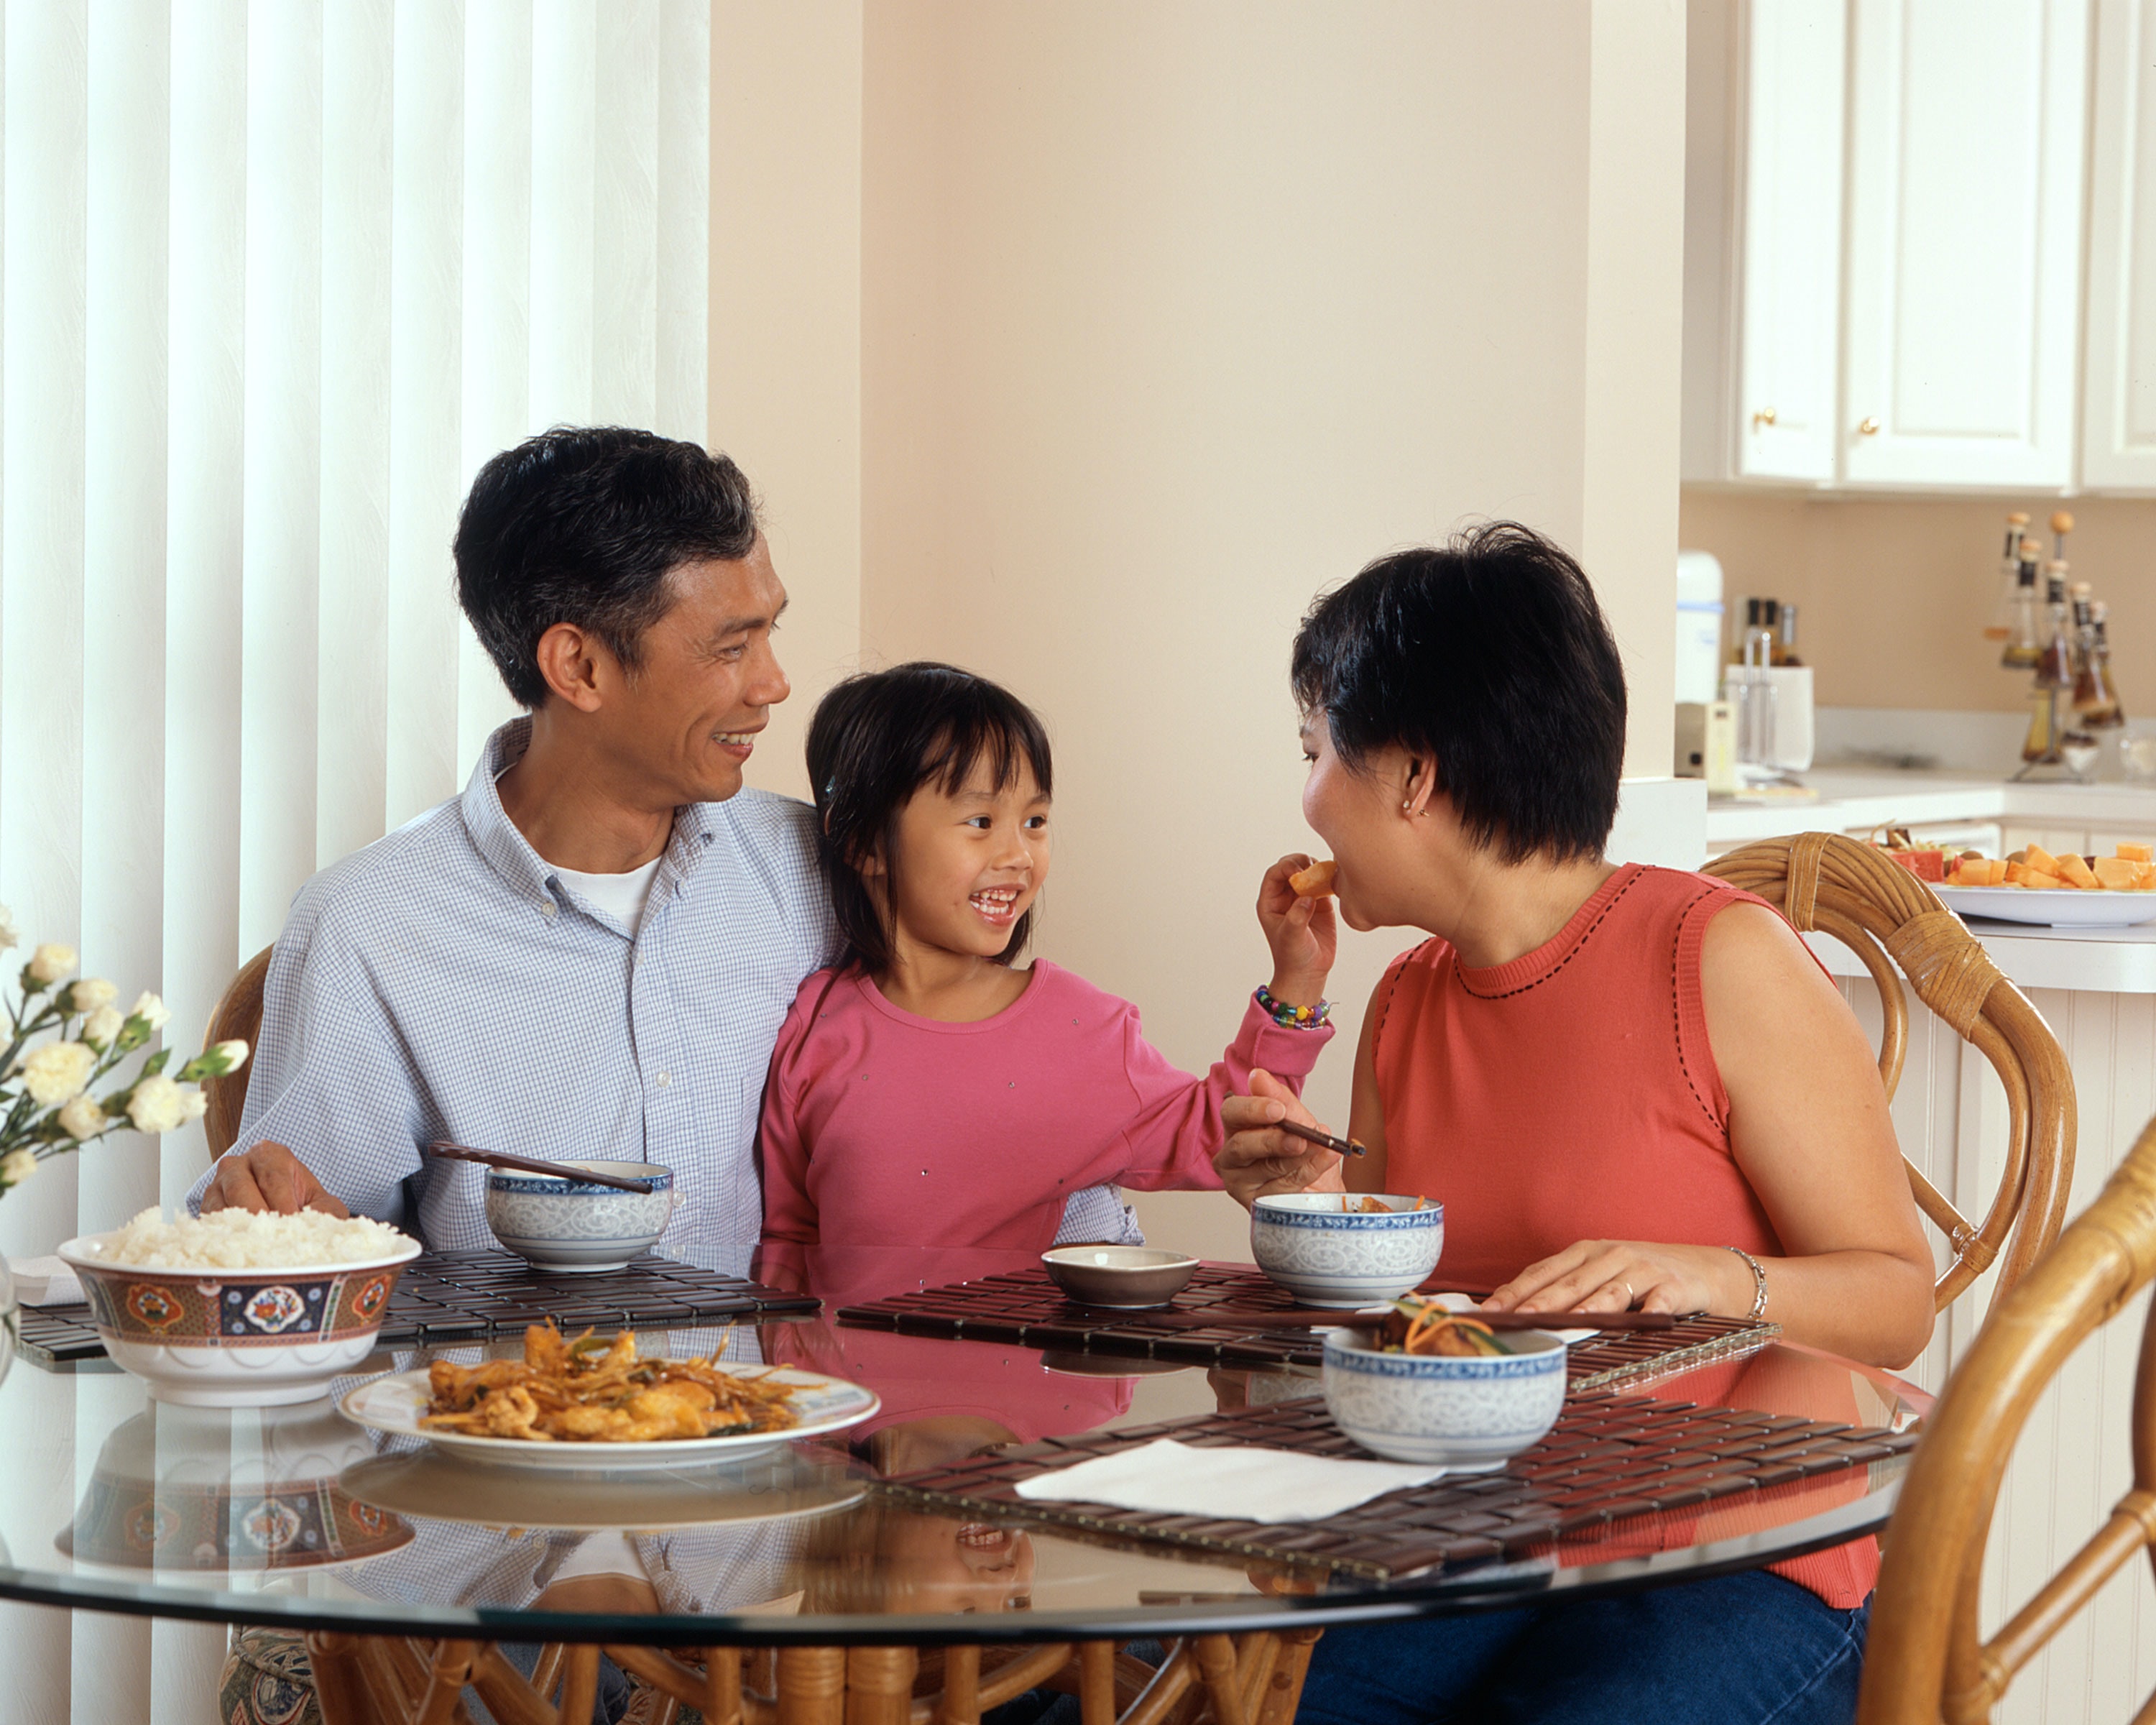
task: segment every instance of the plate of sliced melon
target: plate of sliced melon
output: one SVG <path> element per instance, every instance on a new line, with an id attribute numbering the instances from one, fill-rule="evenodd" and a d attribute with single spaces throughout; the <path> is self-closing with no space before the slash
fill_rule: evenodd
<path id="1" fill-rule="evenodd" d="M 1948 906 L 1961 915 L 2057 927 L 2128 927 L 2156 922 L 2156 857 L 2148 845 L 2121 843 L 2113 856 L 2053 855 L 2035 845 L 2002 860 L 1966 852 L 1953 860 L 1934 890 Z"/>

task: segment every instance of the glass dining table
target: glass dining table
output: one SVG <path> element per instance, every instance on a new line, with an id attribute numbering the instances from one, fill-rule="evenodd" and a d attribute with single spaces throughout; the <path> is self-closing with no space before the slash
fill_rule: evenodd
<path id="1" fill-rule="evenodd" d="M 0 1597 L 54 1606 L 228 1623 L 305 1640 L 327 1723 L 426 1717 L 429 1697 L 475 1682 L 503 1717 L 558 1688 L 561 1719 L 586 1717 L 599 1653 L 681 1702 L 780 1720 L 906 1716 L 901 1702 L 941 1684 L 948 1718 L 1050 1685 L 1080 1694 L 1088 1722 L 1161 1701 L 1159 1672 L 1265 1720 L 1291 1717 L 1309 1645 L 1326 1626 L 1544 1603 L 1751 1568 L 1876 1532 L 1892 1512 L 1906 1459 L 1902 1454 L 1740 1496 L 1638 1513 L 1522 1549 L 1397 1575 L 1267 1559 L 996 1513 L 936 1513 L 884 1483 L 1004 1447 L 1290 1402 L 1319 1392 L 1318 1373 L 1300 1365 L 1245 1371 L 857 1327 L 836 1321 L 839 1307 L 1035 1265 L 1029 1255 L 893 1250 L 824 1264 L 811 1252 L 759 1260 L 762 1279 L 820 1296 L 818 1315 L 747 1327 L 639 1334 L 642 1352 L 783 1363 L 866 1385 L 881 1406 L 854 1428 L 722 1466 L 625 1475 L 543 1474 L 475 1464 L 346 1420 L 336 1398 L 366 1377 L 428 1364 L 427 1350 L 383 1351 L 324 1399 L 291 1407 L 229 1410 L 166 1404 L 101 1361 L 49 1371 L 20 1362 L 0 1389 L 0 1435 L 13 1476 L 0 1494 Z M 1625 1386 L 1627 1395 L 1899 1432 L 1917 1423 L 1928 1399 L 1891 1374 L 1776 1340 L 1738 1358 Z M 508 1343 L 439 1350 L 464 1364 L 516 1349 Z M 880 1686 L 883 1702 L 846 1712 L 845 1695 Z"/>

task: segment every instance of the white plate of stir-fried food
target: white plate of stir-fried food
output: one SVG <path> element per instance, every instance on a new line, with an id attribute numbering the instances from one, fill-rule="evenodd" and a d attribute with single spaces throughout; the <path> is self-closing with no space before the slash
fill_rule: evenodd
<path id="1" fill-rule="evenodd" d="M 526 1330 L 524 1355 L 469 1367 L 439 1359 L 428 1369 L 392 1374 L 353 1387 L 338 1404 L 348 1419 L 388 1435 L 424 1438 L 442 1451 L 470 1460 L 546 1471 L 579 1472 L 679 1469 L 732 1461 L 855 1425 L 876 1412 L 880 1399 L 860 1385 L 807 1371 L 706 1358 L 678 1361 L 639 1356 L 628 1331 L 607 1342 L 588 1333 L 568 1339 L 550 1324 Z"/>

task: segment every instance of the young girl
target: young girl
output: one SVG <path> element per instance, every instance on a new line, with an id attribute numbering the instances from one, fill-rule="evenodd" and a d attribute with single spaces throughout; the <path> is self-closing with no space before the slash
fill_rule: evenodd
<path id="1" fill-rule="evenodd" d="M 1321 994 L 1336 946 L 1330 903 L 1296 898 L 1286 879 L 1307 859 L 1285 857 L 1265 874 L 1257 907 L 1275 964 L 1221 1061 L 1202 1080 L 1178 1070 L 1143 1039 L 1137 1009 L 1045 960 L 1016 968 L 1050 865 L 1050 749 L 1038 716 L 997 684 L 945 665 L 920 663 L 850 679 L 827 695 L 812 719 L 807 755 L 820 820 L 821 857 L 848 952 L 839 967 L 808 977 L 778 1037 L 765 1092 L 760 1132 L 767 1239 L 836 1245 L 984 1246 L 1031 1250 L 1120 1232 L 1120 1208 L 1097 1204 L 1111 1182 L 1149 1190 L 1219 1188 L 1209 1158 L 1222 1140 L 1219 1104 L 1262 1069 L 1298 1087 L 1331 1035 Z"/>

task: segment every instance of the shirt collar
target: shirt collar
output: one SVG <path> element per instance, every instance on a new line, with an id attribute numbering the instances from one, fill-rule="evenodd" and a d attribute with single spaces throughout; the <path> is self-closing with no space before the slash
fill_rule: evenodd
<path id="1" fill-rule="evenodd" d="M 469 835 L 484 859 L 517 896 L 546 906 L 557 904 L 555 870 L 532 847 L 505 811 L 496 785 L 497 778 L 522 757 L 531 741 L 531 721 L 528 714 L 509 721 L 491 734 L 459 802 Z M 685 880 L 694 870 L 714 839 L 718 805 L 696 803 L 678 810 L 654 889 L 670 878 Z"/>

